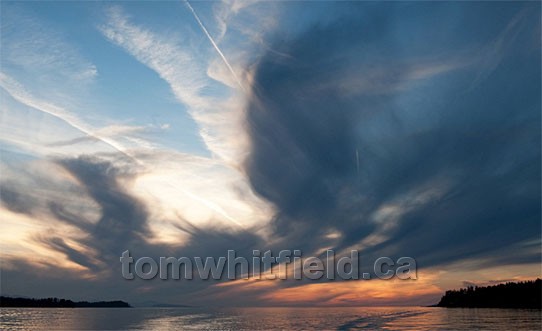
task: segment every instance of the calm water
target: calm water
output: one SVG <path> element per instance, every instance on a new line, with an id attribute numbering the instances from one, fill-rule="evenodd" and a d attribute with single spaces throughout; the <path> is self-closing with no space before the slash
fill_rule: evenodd
<path id="1" fill-rule="evenodd" d="M 155 330 L 159 331 L 180 330 L 264 330 L 272 329 L 297 330 L 317 329 L 322 330 L 494 330 L 541 330 L 541 312 L 536 310 L 476 309 L 457 309 L 405 307 L 381 308 L 236 308 L 212 309 L 178 308 L 143 308 L 123 309 L 117 308 L 39 309 L 1 308 L 0 329 L 5 330 Z"/>

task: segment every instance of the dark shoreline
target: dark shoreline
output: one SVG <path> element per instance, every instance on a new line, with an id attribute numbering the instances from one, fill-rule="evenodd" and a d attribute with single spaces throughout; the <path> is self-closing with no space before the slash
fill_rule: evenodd
<path id="1" fill-rule="evenodd" d="M 542 309 L 542 282 L 540 278 L 532 281 L 516 282 L 511 282 L 490 286 L 471 286 L 457 290 L 451 290 L 447 291 L 438 304 L 429 306 L 430 307 L 457 308 L 491 308 L 514 309 Z"/>
<path id="2" fill-rule="evenodd" d="M 12 308 L 133 308 L 129 303 L 120 300 L 114 301 L 105 301 L 91 302 L 83 301 L 75 302 L 70 300 L 55 298 L 44 298 L 40 299 L 28 298 L 12 297 L 0 296 L 0 307 L 5 308 L 9 307 Z"/>

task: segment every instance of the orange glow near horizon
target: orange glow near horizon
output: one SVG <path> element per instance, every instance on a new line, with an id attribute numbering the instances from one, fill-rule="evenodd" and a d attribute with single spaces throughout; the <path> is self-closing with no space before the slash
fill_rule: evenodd
<path id="1" fill-rule="evenodd" d="M 263 275 L 261 280 L 251 279 L 240 279 L 217 284 L 213 286 L 205 292 L 219 299 L 225 299 L 233 297 L 241 297 L 254 299 L 259 305 L 270 306 L 373 306 L 400 305 L 425 304 L 433 303 L 444 291 L 434 283 L 439 275 L 435 272 L 424 272 L 415 280 L 402 280 L 398 279 L 386 280 L 353 280 L 310 283 L 297 280 L 267 280 Z"/>
<path id="2" fill-rule="evenodd" d="M 357 281 L 349 281 L 322 283 L 315 283 L 289 288 L 283 288 L 263 295 L 262 299 L 275 303 L 288 305 L 295 304 L 300 304 L 317 303 L 318 306 L 361 306 L 372 305 L 370 306 L 401 304 L 411 303 L 419 298 L 425 298 L 429 296 L 437 296 L 443 292 L 438 287 L 427 282 L 419 283 L 415 280 L 379 280 L 367 281 L 359 280 Z"/>
<path id="3" fill-rule="evenodd" d="M 422 271 L 418 270 L 418 278 L 414 280 L 402 280 L 398 279 L 384 280 L 377 279 L 369 280 L 337 280 L 329 282 L 303 282 L 296 280 L 265 279 L 268 273 L 263 273 L 261 279 L 239 279 L 216 284 L 202 293 L 214 296 L 217 300 L 229 300 L 233 297 L 245 299 L 252 304 L 264 306 L 391 306 L 414 305 L 428 305 L 437 303 L 446 290 L 463 287 L 467 274 L 475 275 L 481 285 L 493 285 L 496 279 L 519 281 L 531 280 L 539 277 L 537 271 L 540 265 L 514 265 L 498 271 L 494 268 L 466 271 L 454 271 L 452 267 L 447 271 L 440 269 L 427 269 Z M 534 276 L 518 276 L 519 269 Z"/>

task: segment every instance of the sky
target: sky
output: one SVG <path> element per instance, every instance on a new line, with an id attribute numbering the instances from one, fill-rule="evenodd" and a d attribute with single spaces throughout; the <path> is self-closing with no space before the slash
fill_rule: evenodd
<path id="1" fill-rule="evenodd" d="M 0 130 L 0 211 L 1 291 L 3 295 L 98 300 L 200 305 L 322 306 L 411 305 L 436 303 L 446 289 L 541 277 L 541 39 L 540 2 L 261 2 L 249 1 L 195 2 L 1 1 Z M 331 248 L 341 257 L 359 249 L 362 261 L 373 261 L 380 256 L 416 258 L 418 269 L 417 280 L 284 281 L 280 280 L 126 280 L 121 277 L 119 258 L 126 249 L 135 257 L 223 256 L 232 248 L 241 256 L 251 256 L 252 250 L 301 249 L 304 256 L 319 256 Z"/>

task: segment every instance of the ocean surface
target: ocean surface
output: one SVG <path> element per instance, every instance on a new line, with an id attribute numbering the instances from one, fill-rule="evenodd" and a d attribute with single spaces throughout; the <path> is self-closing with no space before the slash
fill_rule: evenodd
<path id="1" fill-rule="evenodd" d="M 1 308 L 0 330 L 155 330 L 159 331 L 180 330 L 361 330 L 488 330 L 496 331 L 501 330 L 541 330 L 541 310 L 536 310 L 436 308 L 410 307 L 361 307 L 357 308 L 215 308 L 211 309 L 193 308 L 81 308 L 74 309 L 48 308 Z"/>

